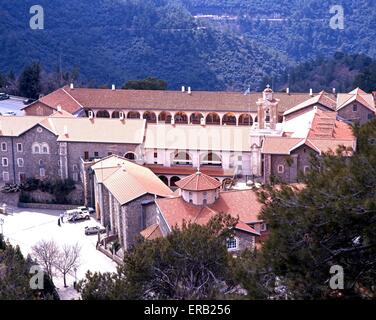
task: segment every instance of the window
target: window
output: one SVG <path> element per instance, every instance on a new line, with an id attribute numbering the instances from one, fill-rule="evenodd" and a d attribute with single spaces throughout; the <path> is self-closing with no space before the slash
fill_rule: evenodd
<path id="1" fill-rule="evenodd" d="M 368 116 L 368 120 L 372 120 L 374 118 L 374 114 L 373 113 L 369 113 Z"/>
<path id="2" fill-rule="evenodd" d="M 2 158 L 2 166 L 4 167 L 8 167 L 8 158 Z"/>
<path id="3" fill-rule="evenodd" d="M 40 145 L 37 143 L 33 143 L 32 148 L 32 153 L 35 154 L 40 154 L 41 152 Z"/>
<path id="4" fill-rule="evenodd" d="M 45 154 L 49 154 L 49 147 L 47 143 L 43 143 L 42 146 L 42 153 Z"/>
<path id="5" fill-rule="evenodd" d="M 3 172 L 3 181 L 9 181 L 9 173 L 7 172 Z"/>
<path id="6" fill-rule="evenodd" d="M 193 201 L 193 196 L 192 192 L 189 192 L 189 202 L 192 203 Z"/>
<path id="7" fill-rule="evenodd" d="M 94 152 L 94 157 L 99 157 L 99 153 L 98 152 Z"/>
<path id="8" fill-rule="evenodd" d="M 303 171 L 304 169 L 304 174 L 310 173 L 309 172 L 310 168 L 310 166 L 304 166 Z"/>
<path id="9" fill-rule="evenodd" d="M 22 143 L 17 143 L 17 152 L 23 152 L 23 147 Z"/>
<path id="10" fill-rule="evenodd" d="M 89 158 L 89 153 L 90 152 L 86 151 L 84 153 L 84 160 L 88 160 Z"/>
<path id="11" fill-rule="evenodd" d="M 157 159 L 158 157 L 158 151 L 156 150 L 154 150 L 154 158 Z"/>
<path id="12" fill-rule="evenodd" d="M 43 166 L 43 160 L 39 160 L 39 166 Z"/>
<path id="13" fill-rule="evenodd" d="M 278 165 L 277 171 L 279 172 L 277 173 L 284 173 L 284 165 Z"/>
<path id="14" fill-rule="evenodd" d="M 227 248 L 230 251 L 238 249 L 238 239 L 235 237 L 230 237 L 232 238 L 228 238 L 226 242 Z"/>
<path id="15" fill-rule="evenodd" d="M 78 177 L 78 173 L 74 172 L 76 173 L 73 173 L 73 181 L 77 182 L 79 180 Z"/>
<path id="16" fill-rule="evenodd" d="M 45 177 L 46 173 L 44 168 L 40 168 L 40 177 Z"/>
<path id="17" fill-rule="evenodd" d="M 1 151 L 6 152 L 7 150 L 7 143 L 3 142 L 1 144 Z"/>
<path id="18" fill-rule="evenodd" d="M 73 166 L 73 171 L 77 171 L 78 167 L 75 163 Z"/>
<path id="19" fill-rule="evenodd" d="M 112 152 L 108 152 L 108 156 L 111 156 L 113 153 Z"/>
<path id="20" fill-rule="evenodd" d="M 358 107 L 357 104 L 354 104 L 352 110 L 353 108 L 353 112 L 357 112 L 358 111 Z"/>
<path id="21" fill-rule="evenodd" d="M 23 158 L 19 158 L 18 157 L 17 162 L 18 167 L 23 167 L 24 165 L 24 159 Z"/>
<path id="22" fill-rule="evenodd" d="M 267 229 L 267 224 L 266 223 L 262 223 L 260 229 L 261 232 L 265 232 Z"/>
<path id="23" fill-rule="evenodd" d="M 19 180 L 21 183 L 26 181 L 26 177 L 25 173 L 19 173 Z"/>

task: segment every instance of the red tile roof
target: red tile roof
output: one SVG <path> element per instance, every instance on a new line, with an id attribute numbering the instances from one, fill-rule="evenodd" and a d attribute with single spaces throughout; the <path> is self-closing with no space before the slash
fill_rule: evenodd
<path id="1" fill-rule="evenodd" d="M 153 240 L 158 238 L 163 237 L 163 235 L 159 225 L 158 224 L 154 224 L 141 231 L 140 233 L 145 239 L 149 240 Z"/>
<path id="2" fill-rule="evenodd" d="M 197 170 L 190 165 L 178 165 L 171 167 L 166 167 L 162 165 L 148 164 L 144 165 L 151 170 L 156 174 L 161 175 L 192 175 Z M 206 166 L 199 168 L 201 172 L 211 176 L 222 177 L 232 177 L 234 174 L 234 169 L 230 170 L 223 170 L 222 167 L 215 166 L 215 167 Z"/>
<path id="3" fill-rule="evenodd" d="M 231 111 L 244 112 L 257 112 L 257 107 L 256 103 L 263 93 L 256 92 L 245 95 L 243 92 L 220 92 L 194 91 L 190 94 L 177 91 L 137 90 L 121 90 L 81 88 L 77 88 L 71 89 L 66 86 L 40 99 L 43 103 L 55 109 L 59 103 L 65 111 L 72 113 L 76 112 L 82 107 L 89 109 L 112 109 L 135 110 L 171 110 L 231 112 Z M 309 93 L 293 93 L 291 94 L 275 92 L 274 97 L 280 100 L 279 104 L 281 112 L 285 111 L 310 98 Z"/>
<path id="4" fill-rule="evenodd" d="M 236 228 L 253 233 L 258 235 L 259 233 L 252 228 L 246 225 L 260 221 L 258 216 L 261 211 L 262 205 L 258 200 L 257 195 L 253 190 L 250 189 L 246 190 L 235 190 L 233 191 L 221 192 L 218 200 L 213 205 L 198 206 L 188 203 L 181 197 L 157 199 L 156 202 L 163 216 L 170 227 L 181 227 L 184 221 L 203 225 L 207 224 L 212 217 L 221 212 L 229 214 L 235 218 L 239 218 L 239 223 Z"/>
<path id="5" fill-rule="evenodd" d="M 184 178 L 176 183 L 176 184 L 179 188 L 183 190 L 194 191 L 200 191 L 213 190 L 218 188 L 221 186 L 221 182 L 201 172 L 197 171 L 197 172 L 189 176 Z"/>

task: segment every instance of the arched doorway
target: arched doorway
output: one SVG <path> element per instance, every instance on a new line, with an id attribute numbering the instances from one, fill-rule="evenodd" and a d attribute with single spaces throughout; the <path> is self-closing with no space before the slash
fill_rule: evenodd
<path id="1" fill-rule="evenodd" d="M 201 124 L 201 119 L 204 118 L 203 114 L 201 113 L 193 113 L 192 115 L 191 113 L 190 119 L 190 123 L 193 124 Z"/>
<path id="2" fill-rule="evenodd" d="M 164 184 L 168 186 L 169 184 L 168 178 L 165 176 L 159 176 L 159 178 Z"/>
<path id="3" fill-rule="evenodd" d="M 156 114 L 154 112 L 146 111 L 143 115 L 143 119 L 147 120 L 148 123 L 156 123 L 157 121 Z"/>
<path id="4" fill-rule="evenodd" d="M 239 118 L 239 125 L 250 126 L 253 124 L 253 120 L 251 115 L 249 114 L 241 114 Z"/>
<path id="5" fill-rule="evenodd" d="M 139 112 L 135 111 L 130 111 L 129 113 L 128 111 L 127 118 L 130 119 L 140 119 L 141 117 Z"/>
<path id="6" fill-rule="evenodd" d="M 158 117 L 158 122 L 161 123 L 171 123 L 172 116 L 170 112 L 166 112 L 164 111 L 160 113 Z"/>
<path id="7" fill-rule="evenodd" d="M 98 111 L 96 115 L 97 118 L 110 118 L 110 116 L 109 112 L 105 110 L 100 110 L 102 111 Z"/>
<path id="8" fill-rule="evenodd" d="M 120 112 L 118 111 L 113 111 L 111 117 L 114 118 L 118 118 L 116 119 L 120 118 Z"/>
<path id="9" fill-rule="evenodd" d="M 211 166 L 222 166 L 222 162 L 220 156 L 215 153 L 211 152 L 210 152 L 206 154 L 202 157 L 201 163 L 204 167 L 206 165 Z"/>
<path id="10" fill-rule="evenodd" d="M 174 176 L 172 178 L 171 176 L 170 182 L 170 186 L 173 187 L 177 187 L 176 182 L 180 181 L 182 179 L 178 178 L 180 177 Z"/>
<path id="11" fill-rule="evenodd" d="M 229 125 L 236 125 L 236 118 L 235 114 L 231 113 L 227 113 L 223 116 L 222 120 L 222 124 Z"/>
<path id="12" fill-rule="evenodd" d="M 220 116 L 216 113 L 209 113 L 206 118 L 206 124 L 211 125 L 220 125 Z"/>

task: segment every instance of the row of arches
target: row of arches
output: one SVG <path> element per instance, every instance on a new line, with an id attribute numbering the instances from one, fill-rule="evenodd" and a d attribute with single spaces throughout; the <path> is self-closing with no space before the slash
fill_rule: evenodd
<path id="1" fill-rule="evenodd" d="M 205 154 L 200 158 L 200 165 L 205 166 L 222 166 L 222 161 L 221 157 L 217 154 L 213 152 L 209 152 Z M 173 163 L 173 164 L 178 165 L 191 165 L 192 163 L 192 159 L 191 155 L 187 152 L 182 151 L 178 151 L 174 154 Z"/>
<path id="2" fill-rule="evenodd" d="M 154 112 L 150 111 L 145 111 L 141 116 L 141 113 L 137 111 L 129 111 L 126 115 L 126 119 L 146 119 L 148 123 L 155 123 L 159 122 L 164 123 L 171 123 L 173 117 L 176 124 L 201 124 L 201 119 L 205 119 L 205 124 L 212 125 L 240 125 L 249 126 L 253 125 L 253 123 L 258 121 L 257 116 L 254 119 L 251 114 L 240 114 L 238 118 L 235 113 L 229 112 L 225 114 L 221 117 L 218 113 L 213 112 L 206 115 L 200 112 L 193 113 L 189 116 L 184 112 L 178 112 L 173 115 L 167 111 L 160 112 L 158 115 Z M 118 111 L 113 111 L 110 115 L 110 112 L 106 110 L 101 110 L 96 113 L 96 118 L 120 118 L 122 112 Z"/>

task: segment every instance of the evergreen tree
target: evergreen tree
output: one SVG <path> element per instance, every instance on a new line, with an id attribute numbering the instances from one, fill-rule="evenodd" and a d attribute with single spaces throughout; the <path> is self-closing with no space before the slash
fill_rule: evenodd
<path id="1" fill-rule="evenodd" d="M 166 90 L 167 86 L 167 82 L 163 80 L 153 77 L 148 77 L 148 78 L 141 80 L 130 80 L 124 85 L 124 89 L 145 90 Z"/>
<path id="2" fill-rule="evenodd" d="M 35 99 L 39 98 L 39 94 L 40 94 L 42 90 L 41 85 L 41 67 L 39 63 L 32 63 L 31 65 L 26 67 L 20 76 L 19 81 L 19 94 L 26 97 Z"/>

